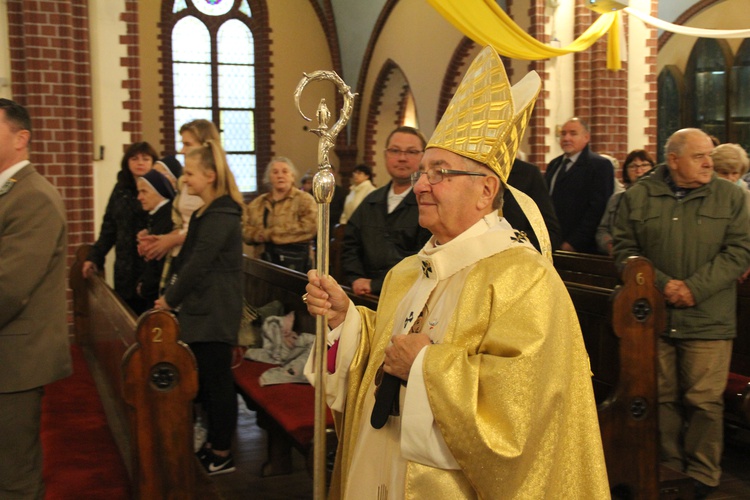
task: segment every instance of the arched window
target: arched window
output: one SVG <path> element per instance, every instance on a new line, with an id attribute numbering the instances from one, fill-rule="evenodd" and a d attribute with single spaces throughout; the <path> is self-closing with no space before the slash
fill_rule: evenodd
<path id="1" fill-rule="evenodd" d="M 182 147 L 178 129 L 189 120 L 201 118 L 213 121 L 219 129 L 230 167 L 242 192 L 257 191 L 258 167 L 270 158 L 270 151 L 257 146 L 270 143 L 270 127 L 258 125 L 271 123 L 268 99 L 261 99 L 259 93 L 268 93 L 268 60 L 259 60 L 257 53 L 268 53 L 267 18 L 264 0 L 164 0 L 162 15 L 165 19 L 162 41 L 164 58 L 165 131 L 167 151 L 179 151 Z M 256 75 L 263 75 L 265 81 L 259 82 Z"/>
<path id="2" fill-rule="evenodd" d="M 725 40 L 700 38 L 696 42 L 691 53 L 686 69 L 686 85 L 689 98 L 687 111 L 690 125 L 702 129 L 707 133 L 716 136 L 721 142 L 725 142 L 729 139 L 728 126 L 728 114 L 729 72 L 733 61 L 730 48 Z"/>
<path id="3" fill-rule="evenodd" d="M 657 142 L 659 146 L 657 149 L 657 162 L 665 161 L 663 147 L 670 135 L 684 126 L 683 113 L 684 82 L 682 74 L 676 66 L 672 65 L 668 65 L 660 72 L 657 83 L 658 87 Z"/>
<path id="4" fill-rule="evenodd" d="M 730 128 L 732 141 L 741 145 L 750 152 L 750 39 L 745 39 L 741 45 L 735 57 L 731 75 L 730 124 Z"/>

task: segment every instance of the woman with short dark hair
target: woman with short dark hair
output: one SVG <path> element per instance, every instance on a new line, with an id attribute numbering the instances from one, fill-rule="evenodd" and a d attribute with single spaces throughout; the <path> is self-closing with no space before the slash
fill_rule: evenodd
<path id="1" fill-rule="evenodd" d="M 655 165 L 654 161 L 649 153 L 641 148 L 630 152 L 627 156 L 622 168 L 622 180 L 626 190 L 633 185 L 638 179 L 653 170 Z M 607 255 L 611 255 L 613 243 L 611 230 L 616 212 L 623 190 L 612 195 L 609 200 L 602 218 L 595 235 L 597 246 L 600 252 Z"/>
<path id="2" fill-rule="evenodd" d="M 138 253 L 137 246 L 137 234 L 147 226 L 147 213 L 143 210 L 138 198 L 136 179 L 150 171 L 158 157 L 153 147 L 148 142 L 137 142 L 128 147 L 123 156 L 116 184 L 109 199 L 101 226 L 99 237 L 92 247 L 82 268 L 84 277 L 89 277 L 103 268 L 106 255 L 115 246 L 114 281 L 114 290 L 130 307 L 138 315 L 150 308 L 151 304 L 136 294 L 137 280 L 142 273 L 145 263 Z"/>

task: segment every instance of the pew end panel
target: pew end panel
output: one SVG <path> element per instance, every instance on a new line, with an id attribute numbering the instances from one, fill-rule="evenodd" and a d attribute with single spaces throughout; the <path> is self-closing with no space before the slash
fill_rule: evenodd
<path id="1" fill-rule="evenodd" d="M 169 312 L 152 310 L 144 314 L 139 318 L 135 342 L 129 348 L 122 359 L 123 398 L 128 405 L 131 430 L 134 434 L 131 440 L 133 468 L 137 475 L 137 495 L 141 498 L 187 498 L 195 491 L 196 463 L 193 454 L 193 401 L 198 391 L 197 363 L 187 345 L 179 341 L 179 330 L 176 318 Z"/>
<path id="2" fill-rule="evenodd" d="M 81 273 L 82 264 L 88 253 L 88 244 L 76 250 L 76 260 L 71 268 L 70 285 L 73 290 L 75 339 L 82 345 L 106 412 L 108 422 L 129 472 L 136 498 L 219 498 L 218 492 L 206 475 L 195 473 L 197 463 L 192 452 L 192 401 L 197 391 L 197 369 L 192 354 L 187 346 L 178 342 L 179 328 L 174 316 L 164 311 L 146 312 L 139 321 L 133 313 L 106 283 L 100 274 L 84 280 Z M 153 390 L 160 384 L 171 377 L 152 367 L 176 366 L 178 390 Z M 167 403 L 175 394 L 183 409 L 170 409 Z M 157 491 L 170 493 L 151 495 L 152 485 L 166 485 Z M 155 328 L 161 329 L 161 342 L 153 342 Z M 149 450 L 157 459 L 144 460 L 141 455 Z"/>
<path id="3" fill-rule="evenodd" d="M 664 304 L 661 295 L 654 285 L 655 275 L 653 267 L 646 258 L 634 257 L 629 260 L 622 273 L 623 285 L 616 288 L 613 294 L 612 325 L 619 342 L 619 364 L 618 383 L 614 390 L 599 407 L 599 418 L 611 489 L 622 498 L 659 498 L 660 484 L 658 461 L 658 417 L 656 343 L 659 332 L 663 331 L 665 322 Z"/>

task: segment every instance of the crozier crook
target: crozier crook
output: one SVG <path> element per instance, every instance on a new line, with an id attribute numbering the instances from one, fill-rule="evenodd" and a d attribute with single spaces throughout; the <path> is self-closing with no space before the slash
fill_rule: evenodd
<path id="1" fill-rule="evenodd" d="M 329 236 L 329 210 L 335 187 L 335 179 L 331 170 L 329 151 L 334 145 L 336 137 L 350 119 L 355 95 L 350 88 L 334 71 L 319 70 L 309 74 L 305 73 L 294 92 L 295 103 L 299 112 L 306 121 L 313 121 L 302 112 L 300 105 L 300 96 L 307 84 L 313 81 L 329 80 L 335 84 L 344 101 L 338 119 L 330 129 L 328 125 L 331 115 L 324 98 L 320 100 L 316 115 L 318 124 L 317 128 L 309 130 L 319 136 L 318 153 L 318 171 L 313 178 L 313 186 L 312 193 L 318 206 L 316 268 L 319 275 L 324 276 L 328 274 L 329 264 L 328 248 Z M 314 461 L 314 498 L 322 500 L 326 497 L 326 408 L 324 378 L 326 367 L 327 345 L 326 341 L 327 325 L 325 316 L 316 316 L 316 339 L 314 355 L 315 392 Z"/>

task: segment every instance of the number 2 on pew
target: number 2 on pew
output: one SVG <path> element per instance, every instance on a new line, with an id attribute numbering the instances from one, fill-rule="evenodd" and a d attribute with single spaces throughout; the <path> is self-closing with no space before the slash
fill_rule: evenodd
<path id="1" fill-rule="evenodd" d="M 154 343 L 158 343 L 163 342 L 162 335 L 162 330 L 160 327 L 156 327 L 152 329 L 153 336 L 152 339 L 153 344 Z"/>

